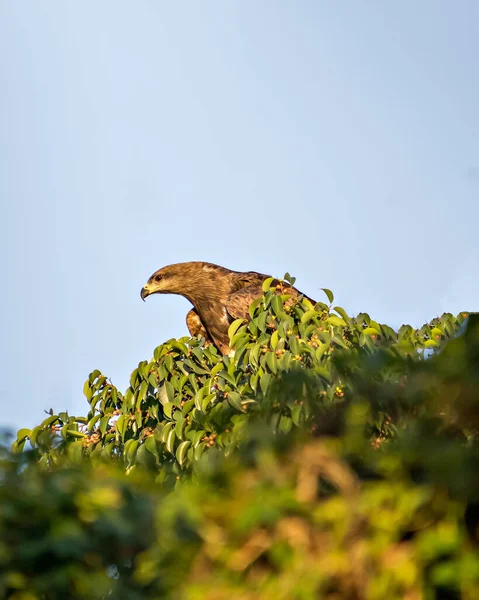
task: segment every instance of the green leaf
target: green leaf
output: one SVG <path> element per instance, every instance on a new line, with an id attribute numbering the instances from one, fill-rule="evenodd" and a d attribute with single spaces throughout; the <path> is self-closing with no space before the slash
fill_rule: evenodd
<path id="1" fill-rule="evenodd" d="M 185 359 L 183 364 L 189 367 L 195 373 L 199 375 L 202 375 L 209 374 L 208 370 L 200 366 L 197 362 L 190 359 Z"/>
<path id="2" fill-rule="evenodd" d="M 136 388 L 138 384 L 138 369 L 135 369 L 132 373 L 130 377 L 130 384 L 133 389 L 137 389 Z"/>
<path id="3" fill-rule="evenodd" d="M 183 416 L 185 416 L 192 411 L 193 407 L 195 406 L 193 398 L 189 400 L 185 401 L 181 409 Z M 207 390 L 211 387 L 208 385 Z"/>
<path id="4" fill-rule="evenodd" d="M 31 433 L 31 430 L 29 429 L 24 428 L 17 431 L 17 442 L 21 442 L 22 441 L 26 439 L 24 438 L 30 437 Z"/>
<path id="5" fill-rule="evenodd" d="M 291 410 L 291 415 L 293 423 L 297 426 L 300 426 L 301 422 L 302 412 L 303 406 L 299 404 L 296 405 L 295 404 Z"/>
<path id="6" fill-rule="evenodd" d="M 308 298 L 304 297 L 301 298 L 301 303 L 303 307 L 307 310 L 315 310 L 315 304 L 312 303 Z M 319 303 L 317 304 L 322 304 L 320 303 Z"/>
<path id="7" fill-rule="evenodd" d="M 261 351 L 261 347 L 260 344 L 256 344 L 251 348 L 250 352 L 249 357 L 250 362 L 253 367 L 257 367 L 258 363 L 258 358 Z"/>
<path id="8" fill-rule="evenodd" d="M 158 382 L 157 377 L 155 373 L 150 373 L 148 377 L 148 381 L 153 388 L 157 388 L 158 384 Z"/>
<path id="9" fill-rule="evenodd" d="M 343 327 L 347 325 L 346 324 L 345 322 L 342 318 L 332 315 L 325 320 L 325 322 L 330 324 L 334 326 L 339 326 Z"/>
<path id="10" fill-rule="evenodd" d="M 178 414 L 179 416 L 177 422 L 176 420 L 175 433 L 177 438 L 181 440 L 183 439 L 184 429 L 186 423 L 186 419 L 179 413 L 178 412 L 174 415 Z"/>
<path id="11" fill-rule="evenodd" d="M 23 449 L 25 444 L 26 438 L 23 441 L 19 442 L 16 440 L 12 443 L 11 448 L 11 452 L 13 453 L 17 453 L 22 452 Z"/>
<path id="12" fill-rule="evenodd" d="M 76 438 L 84 438 L 86 434 L 77 430 L 67 429 L 66 432 L 66 434 Z M 64 428 L 66 428 L 69 426 L 65 425 Z"/>
<path id="13" fill-rule="evenodd" d="M 265 312 L 261 312 L 256 321 L 258 327 L 261 332 L 266 332 L 267 328 L 266 327 L 266 321 L 268 314 Z"/>
<path id="14" fill-rule="evenodd" d="M 165 356 L 164 360 L 164 364 L 166 368 L 171 375 L 175 375 L 175 368 L 173 358 L 173 357 L 169 354 Z"/>
<path id="15" fill-rule="evenodd" d="M 271 380 L 271 376 L 269 373 L 265 373 L 260 379 L 260 386 L 263 393 L 265 396 L 268 389 Z"/>
<path id="16" fill-rule="evenodd" d="M 166 423 L 161 432 L 160 436 L 161 442 L 166 443 L 169 434 L 171 430 L 175 427 L 176 423 L 172 421 L 173 422 L 170 422 Z"/>
<path id="17" fill-rule="evenodd" d="M 157 402 L 155 400 L 154 403 L 148 408 L 151 417 L 158 421 L 159 419 L 159 406 Z"/>
<path id="18" fill-rule="evenodd" d="M 188 349 L 187 345 L 179 340 L 175 340 L 172 344 L 172 347 L 178 350 L 182 354 L 186 356 L 188 353 Z M 186 340 L 189 338 L 183 337 L 185 338 L 181 338 L 182 340 Z"/>
<path id="19" fill-rule="evenodd" d="M 261 298 L 256 298 L 250 305 L 248 311 L 251 318 L 252 319 L 253 319 L 255 310 L 260 303 L 261 302 Z"/>
<path id="20" fill-rule="evenodd" d="M 284 310 L 283 301 L 280 295 L 275 295 L 272 299 L 271 303 L 271 307 L 275 315 L 280 315 Z M 266 313 L 264 313 L 265 315 L 266 317 Z"/>
<path id="21" fill-rule="evenodd" d="M 90 386 L 90 381 L 88 380 L 86 380 L 84 385 L 83 388 L 83 392 L 88 401 L 90 401 L 93 395 L 93 391 Z"/>
<path id="22" fill-rule="evenodd" d="M 206 432 L 205 430 L 198 430 L 200 431 L 193 432 L 189 432 L 188 436 L 189 435 L 193 445 L 196 447 L 201 441 L 204 436 L 205 436 Z"/>
<path id="23" fill-rule="evenodd" d="M 176 436 L 175 432 L 176 431 L 172 428 L 166 437 L 165 444 L 168 451 L 172 454 L 174 454 L 174 445 Z"/>
<path id="24" fill-rule="evenodd" d="M 32 429 L 29 437 L 31 445 L 34 446 L 36 445 L 36 440 L 39 434 L 42 430 L 40 426 L 37 426 Z"/>
<path id="25" fill-rule="evenodd" d="M 91 385 L 101 374 L 101 371 L 100 371 L 97 369 L 94 370 L 94 371 L 90 373 L 88 381 Z"/>
<path id="26" fill-rule="evenodd" d="M 327 367 L 329 366 L 319 366 L 314 369 L 314 370 L 317 375 L 326 379 L 328 383 L 331 383 L 332 378 L 331 375 L 330 368 Z M 328 363 L 325 364 L 328 365 Z"/>
<path id="27" fill-rule="evenodd" d="M 244 412 L 244 410 L 241 401 L 241 395 L 237 392 L 233 391 L 229 391 L 227 396 L 228 402 L 236 409 L 242 412 Z"/>
<path id="28" fill-rule="evenodd" d="M 204 397 L 202 401 L 201 408 L 202 411 L 205 412 L 208 406 L 216 397 L 216 393 L 212 393 Z"/>
<path id="29" fill-rule="evenodd" d="M 331 290 L 330 290 L 326 288 L 321 288 L 325 293 L 330 303 L 331 304 L 332 304 L 334 300 L 334 296 Z"/>
<path id="30" fill-rule="evenodd" d="M 310 321 L 312 319 L 319 316 L 318 312 L 314 310 L 307 310 L 301 317 L 301 323 L 305 324 L 306 323 Z"/>
<path id="31" fill-rule="evenodd" d="M 362 330 L 362 333 L 366 335 L 380 335 L 380 331 L 373 327 L 366 327 L 366 328 Z"/>
<path id="32" fill-rule="evenodd" d="M 186 380 L 189 381 L 192 387 L 194 392 L 196 393 L 199 389 L 198 380 L 200 379 L 194 373 L 190 373 L 187 377 L 186 375 Z"/>
<path id="33" fill-rule="evenodd" d="M 279 430 L 283 433 L 287 433 L 291 430 L 292 426 L 292 420 L 291 418 L 284 415 L 282 415 L 280 419 L 279 426 Z"/>
<path id="34" fill-rule="evenodd" d="M 194 398 L 194 402 L 195 406 L 198 411 L 202 411 L 202 401 L 203 397 L 206 392 L 207 391 L 205 387 L 201 387 L 195 395 Z"/>
<path id="35" fill-rule="evenodd" d="M 223 366 L 224 365 L 220 362 L 218 362 L 211 370 L 210 374 L 212 378 L 213 377 L 222 370 Z"/>
<path id="36" fill-rule="evenodd" d="M 290 335 L 288 339 L 289 346 L 291 351 L 294 355 L 296 355 L 300 354 L 300 348 L 299 343 L 297 339 L 294 335 Z"/>
<path id="37" fill-rule="evenodd" d="M 275 279 L 276 278 L 270 277 L 266 279 L 265 279 L 262 285 L 262 288 L 263 292 L 267 292 L 269 291 L 272 284 Z"/>
<path id="38" fill-rule="evenodd" d="M 348 325 L 350 322 L 350 318 L 342 307 L 337 306 L 332 309 L 341 316 Z"/>
<path id="39" fill-rule="evenodd" d="M 58 416 L 57 415 L 53 415 L 49 417 L 42 422 L 41 427 L 44 429 L 52 426 L 55 422 L 59 420 Z"/>
<path id="40" fill-rule="evenodd" d="M 236 332 L 239 328 L 244 322 L 244 319 L 235 319 L 230 325 L 228 329 L 228 336 L 230 340 L 232 339 Z"/>
<path id="41" fill-rule="evenodd" d="M 146 380 L 148 377 L 148 372 L 149 368 L 148 363 L 147 361 L 141 361 L 138 366 L 138 373 L 142 379 L 142 380 Z"/>
<path id="42" fill-rule="evenodd" d="M 174 400 L 175 391 L 172 385 L 169 381 L 165 381 L 159 388 L 158 393 L 160 401 L 163 405 L 168 402 L 172 403 Z"/>
<path id="43" fill-rule="evenodd" d="M 222 378 L 234 387 L 236 387 L 236 383 L 235 378 L 226 371 L 221 371 L 217 376 Z"/>
<path id="44" fill-rule="evenodd" d="M 167 403 L 163 404 L 163 411 L 165 415 L 168 419 L 171 419 L 172 417 L 172 413 L 173 409 L 175 406 L 174 404 L 170 402 L 165 402 Z"/>
<path id="45" fill-rule="evenodd" d="M 131 439 L 126 442 L 124 449 L 124 458 L 127 463 L 131 465 L 134 461 L 137 450 L 138 449 L 139 441 L 138 439 Z"/>
<path id="46" fill-rule="evenodd" d="M 201 458 L 201 456 L 206 448 L 206 444 L 204 442 L 200 442 L 195 448 L 194 455 L 194 460 L 197 461 Z"/>
<path id="47" fill-rule="evenodd" d="M 147 393 L 149 385 L 149 383 L 146 379 L 142 381 L 142 382 L 139 389 L 138 395 L 136 400 L 136 404 L 135 408 L 137 409 L 141 407 L 142 402 L 145 400 Z"/>
<path id="48" fill-rule="evenodd" d="M 288 371 L 290 368 L 292 356 L 291 352 L 287 351 L 282 355 L 281 359 L 278 360 L 278 363 L 280 370 L 284 371 Z"/>
<path id="49" fill-rule="evenodd" d="M 237 350 L 242 347 L 246 342 L 247 344 L 248 340 L 247 328 L 243 325 L 231 339 L 230 344 L 230 346 L 235 348 Z M 244 339 L 244 343 L 243 342 Z"/>
<path id="50" fill-rule="evenodd" d="M 100 419 L 100 423 L 99 428 L 102 435 L 105 435 L 105 433 L 109 423 L 110 417 L 108 414 L 107 416 L 105 416 Z"/>
<path id="51" fill-rule="evenodd" d="M 191 447 L 191 441 L 187 440 L 179 444 L 175 454 L 177 461 L 182 467 L 186 459 L 188 449 Z"/>
<path id="52" fill-rule="evenodd" d="M 275 350 L 278 344 L 279 338 L 279 334 L 278 330 L 276 330 L 272 333 L 270 341 L 271 347 L 273 351 Z"/>
<path id="53" fill-rule="evenodd" d="M 116 423 L 116 430 L 122 438 L 123 438 L 128 425 L 129 417 L 130 416 L 126 414 L 122 414 L 118 419 Z"/>
<path id="54" fill-rule="evenodd" d="M 276 374 L 278 368 L 276 355 L 272 352 L 268 352 L 266 355 L 266 362 L 270 370 L 273 374 Z"/>
<path id="55" fill-rule="evenodd" d="M 157 443 L 155 438 L 154 435 L 149 435 L 151 436 L 147 437 L 144 443 L 145 446 L 148 451 L 155 456 L 158 457 L 159 455 Z"/>
<path id="56" fill-rule="evenodd" d="M 101 417 L 101 416 L 102 415 L 98 414 L 94 416 L 88 421 L 87 427 L 87 431 L 90 433 L 93 431 L 94 427 L 98 421 Z"/>
<path id="57" fill-rule="evenodd" d="M 113 443 L 109 443 L 102 447 L 101 454 L 102 458 L 111 459 L 111 455 L 114 449 L 115 449 L 115 445 Z"/>
<path id="58" fill-rule="evenodd" d="M 390 327 L 382 324 L 381 329 L 382 333 L 389 339 L 393 341 L 397 341 L 397 333 Z"/>
<path id="59" fill-rule="evenodd" d="M 77 464 L 81 463 L 83 454 L 83 441 L 78 441 L 72 443 L 68 445 L 67 453 L 68 457 L 73 463 Z"/>

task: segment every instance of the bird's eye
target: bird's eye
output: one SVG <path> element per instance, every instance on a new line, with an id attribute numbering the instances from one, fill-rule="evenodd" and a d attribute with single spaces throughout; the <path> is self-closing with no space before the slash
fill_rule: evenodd
<path id="1" fill-rule="evenodd" d="M 160 281 L 162 278 L 162 276 L 160 275 L 156 275 L 155 278 L 156 281 Z"/>

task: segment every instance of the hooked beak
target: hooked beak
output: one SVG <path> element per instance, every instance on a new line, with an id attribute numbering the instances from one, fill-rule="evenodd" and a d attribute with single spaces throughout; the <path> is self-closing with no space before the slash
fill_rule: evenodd
<path id="1" fill-rule="evenodd" d="M 146 297 L 150 295 L 150 291 L 148 290 L 147 286 L 144 286 L 141 290 L 140 295 L 142 300 L 145 301 Z"/>

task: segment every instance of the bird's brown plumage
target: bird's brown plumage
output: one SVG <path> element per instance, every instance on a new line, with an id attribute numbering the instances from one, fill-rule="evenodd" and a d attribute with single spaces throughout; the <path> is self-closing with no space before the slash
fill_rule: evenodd
<path id="1" fill-rule="evenodd" d="M 193 305 L 193 309 L 188 312 L 186 319 L 188 330 L 192 336 L 202 335 L 208 343 L 213 343 L 224 354 L 228 353 L 229 348 L 228 327 L 233 320 L 239 318 L 250 319 L 248 309 L 252 302 L 263 294 L 262 283 L 270 276 L 256 272 L 236 272 L 211 263 L 197 261 L 174 264 L 163 267 L 153 274 L 141 291 L 142 300 L 151 294 L 162 293 L 178 294 L 187 298 Z M 285 284 L 288 288 L 288 292 L 294 299 L 302 294 L 295 288 Z"/>

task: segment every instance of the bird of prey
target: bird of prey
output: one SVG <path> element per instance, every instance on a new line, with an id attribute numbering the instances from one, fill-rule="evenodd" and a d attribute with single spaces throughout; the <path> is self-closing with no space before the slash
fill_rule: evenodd
<path id="1" fill-rule="evenodd" d="M 194 307 L 186 315 L 186 323 L 191 336 L 202 335 L 207 343 L 212 343 L 224 354 L 229 353 L 229 344 L 228 329 L 231 322 L 237 318 L 250 319 L 248 308 L 255 299 L 263 295 L 262 284 L 269 276 L 258 272 L 237 272 L 212 263 L 196 261 L 168 265 L 153 273 L 141 291 L 142 300 L 153 294 L 177 294 L 186 297 Z M 305 296 L 295 288 L 284 282 L 283 286 L 288 288 L 286 292 L 294 298 Z"/>

